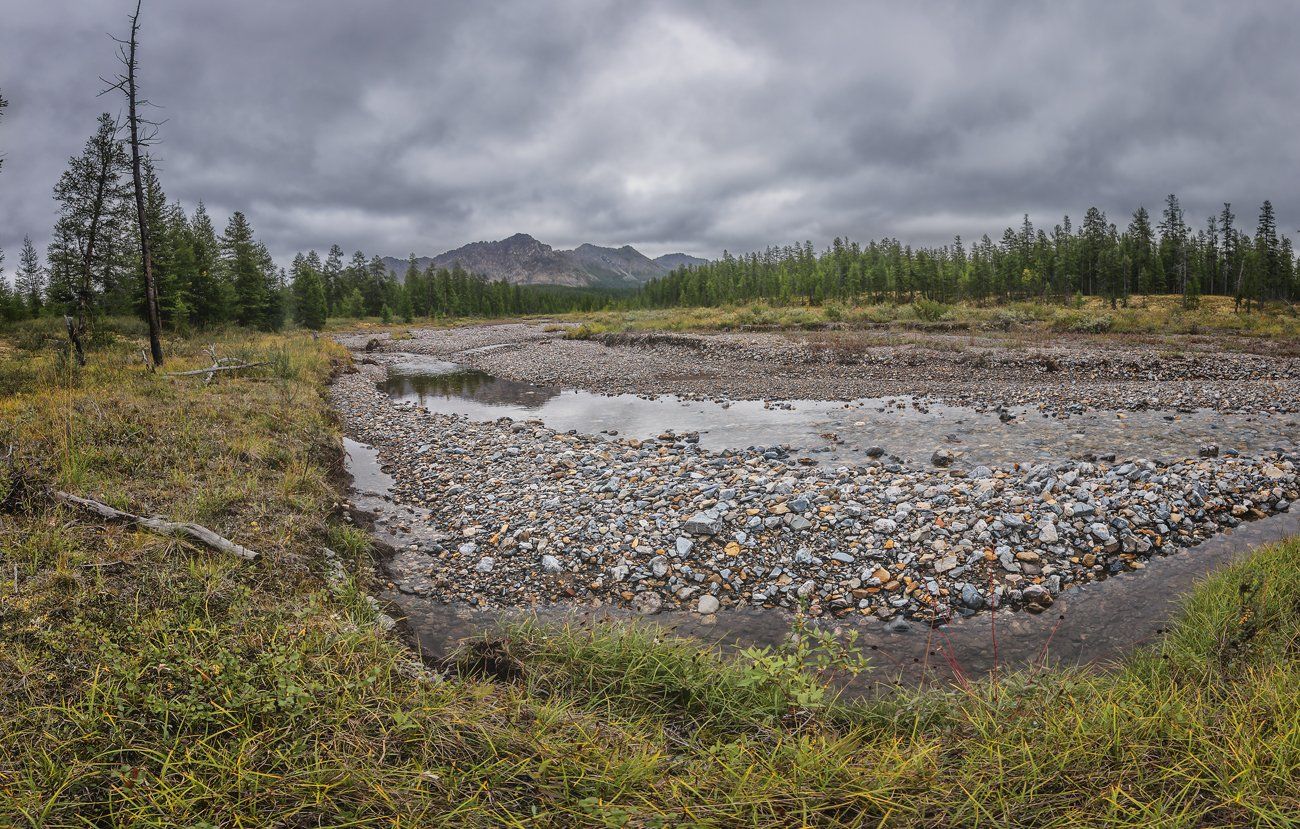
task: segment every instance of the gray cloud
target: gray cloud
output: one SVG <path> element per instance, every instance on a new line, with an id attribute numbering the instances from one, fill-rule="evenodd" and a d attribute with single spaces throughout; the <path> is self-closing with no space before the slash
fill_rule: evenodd
<path id="1" fill-rule="evenodd" d="M 434 253 L 470 241 L 525 231 L 558 246 L 633 243 L 652 255 L 676 249 L 708 256 L 808 238 L 897 236 L 925 244 L 998 232 L 1027 211 L 1044 226 L 1096 204 L 1122 225 L 1138 203 L 1156 211 L 1165 193 L 1179 193 L 1194 225 L 1229 199 L 1250 228 L 1261 200 L 1272 198 L 1287 231 L 1300 219 L 1300 143 L 1294 139 L 1300 124 L 1300 18 L 1287 3 L 876 3 L 624 2 L 406 3 L 395 0 L 145 3 L 142 82 L 167 119 L 156 154 L 168 194 L 191 206 L 202 197 L 218 220 L 242 208 L 278 257 L 331 244 L 394 255 Z M 0 244 L 13 260 L 24 233 L 43 243 L 53 218 L 51 187 L 104 108 L 119 111 L 117 99 L 96 97 L 99 76 L 114 72 L 114 50 L 105 33 L 124 31 L 128 0 L 1 0 L 0 88 L 12 104 L 0 128 Z"/>

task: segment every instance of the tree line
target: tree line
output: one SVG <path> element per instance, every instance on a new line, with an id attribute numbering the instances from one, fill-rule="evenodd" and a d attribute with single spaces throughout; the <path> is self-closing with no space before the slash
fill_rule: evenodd
<path id="1" fill-rule="evenodd" d="M 148 310 L 139 223 L 132 219 L 136 208 L 130 184 L 129 155 L 116 118 L 105 112 L 79 155 L 73 156 L 53 189 L 58 213 L 44 266 L 30 237 L 25 237 L 12 290 L 6 284 L 0 297 L 0 313 L 10 320 L 34 316 L 84 313 L 91 318 L 133 314 L 147 319 Z M 175 331 L 230 322 L 267 329 L 279 327 L 286 317 L 283 278 L 265 245 L 257 240 L 245 214 L 235 211 L 219 234 L 202 201 L 189 213 L 178 201 L 168 201 L 150 156 L 142 157 L 143 203 L 161 323 Z"/>
<path id="2" fill-rule="evenodd" d="M 327 317 L 355 318 L 376 316 L 386 321 L 399 318 L 405 321 L 463 316 L 512 316 L 598 309 L 610 304 L 612 297 L 598 292 L 551 286 L 523 286 L 500 280 L 493 281 L 467 271 L 457 263 L 450 268 L 429 266 L 420 270 L 412 252 L 401 280 L 397 278 L 377 254 L 369 259 L 358 250 L 345 265 L 343 249 L 335 243 L 322 261 L 317 250 L 296 254 L 289 272 L 295 323 L 307 327 L 319 327 Z"/>
<path id="3" fill-rule="evenodd" d="M 91 324 L 99 317 L 133 315 L 148 320 L 149 294 L 140 228 L 147 227 L 149 264 L 161 326 L 177 333 L 231 323 L 266 330 L 280 329 L 290 318 L 300 326 L 320 330 L 328 317 L 434 318 L 452 316 L 502 316 L 597 309 L 611 302 L 608 295 L 559 287 L 523 286 L 488 280 L 459 267 L 417 269 L 413 254 L 403 279 L 394 278 L 380 258 L 356 251 L 345 264 L 343 250 L 334 244 L 323 261 L 315 251 L 296 255 L 289 273 L 278 267 L 243 212 L 232 213 L 220 234 L 201 200 L 192 211 L 166 197 L 151 156 L 141 158 L 144 223 L 136 222 L 128 143 L 117 120 L 105 112 L 79 155 L 72 157 L 53 190 L 58 213 L 44 264 L 30 237 L 25 237 L 11 289 L 3 274 L 4 253 L 0 250 L 0 317 L 7 320 L 62 315 Z"/>
<path id="4" fill-rule="evenodd" d="M 1248 313 L 1254 303 L 1271 300 L 1294 301 L 1300 293 L 1296 258 L 1290 238 L 1279 234 L 1271 201 L 1262 203 L 1253 235 L 1241 228 L 1229 202 L 1195 231 L 1187 223 L 1176 195 L 1169 195 L 1157 224 L 1144 207 L 1137 208 L 1122 231 L 1096 206 L 1088 209 L 1077 231 L 1068 216 L 1049 230 L 1035 227 L 1027 214 L 1019 228 L 1008 227 L 996 243 L 987 235 L 968 248 L 959 235 L 947 246 L 914 248 L 890 237 L 861 245 L 837 238 L 827 249 L 816 253 L 811 242 L 766 250 L 739 257 L 724 252 L 721 259 L 701 266 L 682 268 L 645 284 L 629 302 L 638 307 L 712 306 L 756 300 L 818 304 L 829 301 L 909 302 L 914 300 L 995 302 L 1031 299 L 1059 300 L 1078 295 L 1101 296 L 1114 306 L 1127 303 L 1131 294 L 1182 294 L 1186 306 L 1195 306 L 1203 293 L 1232 296 Z"/>

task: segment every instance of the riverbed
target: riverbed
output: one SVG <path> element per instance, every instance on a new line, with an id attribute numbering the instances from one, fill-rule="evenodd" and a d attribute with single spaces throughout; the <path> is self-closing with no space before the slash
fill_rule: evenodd
<path id="1" fill-rule="evenodd" d="M 955 679 L 1048 660 L 1102 661 L 1159 634 L 1177 600 L 1197 578 L 1256 544 L 1296 532 L 1296 421 L 1287 404 L 1231 402 L 1196 408 L 1153 381 L 1138 406 L 1110 410 L 1067 397 L 1053 407 L 993 404 L 974 395 L 886 395 L 830 400 L 602 392 L 489 372 L 480 361 L 554 341 L 514 326 L 500 343 L 489 326 L 446 339 L 439 354 L 409 352 L 396 341 L 366 356 L 358 374 L 342 376 L 334 391 L 349 434 L 363 442 L 350 445 L 358 508 L 377 516 L 376 531 L 393 546 L 385 596 L 399 608 L 422 647 L 435 654 L 510 617 L 582 620 L 647 616 L 677 632 L 740 645 L 780 642 L 796 615 L 858 634 L 877 654 L 875 683 Z"/>

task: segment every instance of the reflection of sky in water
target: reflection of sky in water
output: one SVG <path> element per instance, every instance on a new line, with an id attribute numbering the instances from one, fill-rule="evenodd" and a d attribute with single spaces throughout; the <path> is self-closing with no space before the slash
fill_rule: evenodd
<path id="1" fill-rule="evenodd" d="M 907 398 L 857 400 L 850 404 L 824 401 L 793 401 L 793 409 L 765 408 L 761 401 L 736 401 L 727 405 L 706 401 L 688 401 L 667 395 L 650 401 L 633 395 L 606 396 L 507 380 L 456 365 L 413 355 L 389 367 L 389 378 L 379 387 L 395 398 L 413 401 L 433 412 L 458 414 L 482 421 L 508 416 L 518 419 L 538 418 L 555 430 L 591 433 L 614 429 L 622 436 L 647 438 L 665 431 L 700 432 L 701 445 L 714 450 L 788 444 L 804 451 L 828 446 L 833 451 L 809 455 L 826 463 L 864 460 L 867 447 L 879 446 L 913 464 L 925 464 L 936 449 L 950 449 L 964 466 L 1065 459 L 1089 453 L 1174 460 L 1196 455 L 1199 444 L 1209 443 L 1246 452 L 1296 446 L 1300 431 L 1296 415 L 1272 416 L 1221 415 L 1207 410 L 1184 415 L 1167 412 L 1094 412 L 1061 420 L 1045 418 L 1035 410 L 1011 409 L 1019 420 L 1003 424 L 997 413 L 933 404 L 918 412 Z"/>

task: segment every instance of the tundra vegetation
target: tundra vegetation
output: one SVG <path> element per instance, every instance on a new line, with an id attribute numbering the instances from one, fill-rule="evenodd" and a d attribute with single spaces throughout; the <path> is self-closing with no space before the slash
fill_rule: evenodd
<path id="1" fill-rule="evenodd" d="M 300 334 L 234 334 L 169 341 L 169 359 L 178 371 L 209 365 L 208 347 L 260 367 L 212 380 L 148 372 L 140 358 L 146 327 L 105 324 L 84 369 L 31 340 L 6 340 L 0 364 L 0 412 L 6 455 L 0 523 L 0 821 L 18 825 L 254 825 L 271 815 L 293 825 L 968 825 L 1287 825 L 1300 805 L 1300 653 L 1300 543 L 1283 543 L 1215 576 L 1188 599 L 1181 618 L 1162 643 L 1108 670 L 1066 671 L 1042 668 L 959 687 L 855 701 L 836 696 L 834 680 L 854 657 L 812 636 L 799 648 L 721 656 L 641 627 L 515 628 L 468 648 L 442 673 L 420 664 L 397 636 L 384 631 L 366 594 L 374 578 L 368 538 L 341 516 L 340 439 L 324 386 L 350 359 L 331 341 Z M 202 523 L 262 555 L 251 562 L 186 542 L 104 522 L 50 500 L 51 489 L 91 496 L 119 508 Z"/>

